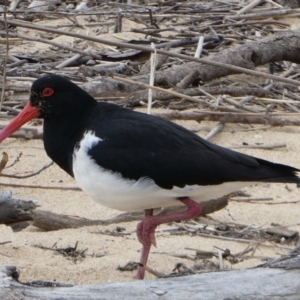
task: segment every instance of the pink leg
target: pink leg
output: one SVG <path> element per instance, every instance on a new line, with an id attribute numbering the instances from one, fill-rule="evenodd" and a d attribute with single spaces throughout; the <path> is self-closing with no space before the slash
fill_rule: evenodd
<path id="1" fill-rule="evenodd" d="M 137 226 L 137 234 L 138 240 L 143 244 L 140 260 L 140 265 L 134 278 L 140 280 L 144 279 L 145 270 L 144 267 L 147 263 L 148 258 L 150 250 L 152 244 L 156 247 L 155 235 L 155 231 L 156 227 L 162 224 L 172 222 L 176 222 L 191 219 L 197 217 L 201 213 L 202 209 L 201 205 L 187 197 L 186 198 L 178 200 L 187 206 L 187 210 L 183 212 L 175 213 L 170 215 L 164 216 L 153 216 L 153 210 L 145 210 L 145 217 Z"/>

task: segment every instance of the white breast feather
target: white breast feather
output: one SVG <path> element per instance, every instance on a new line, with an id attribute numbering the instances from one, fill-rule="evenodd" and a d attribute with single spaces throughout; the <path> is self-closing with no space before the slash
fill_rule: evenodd
<path id="1" fill-rule="evenodd" d="M 121 174 L 104 169 L 96 164 L 96 163 L 87 153 L 90 149 L 103 140 L 95 136 L 94 132 L 88 131 L 80 143 L 79 149 L 75 150 L 73 156 L 73 170 L 75 179 L 80 188 L 93 199 L 103 205 L 112 208 L 125 211 L 135 211 L 153 208 L 177 205 L 182 204 L 175 198 L 182 197 L 189 197 L 193 200 L 200 202 L 201 201 L 218 198 L 246 186 L 253 184 L 253 182 L 229 182 L 218 185 L 204 186 L 195 185 L 191 186 L 188 185 L 183 188 L 175 187 L 169 190 L 158 187 L 153 180 L 145 177 L 138 180 L 134 180 L 124 179 Z"/>

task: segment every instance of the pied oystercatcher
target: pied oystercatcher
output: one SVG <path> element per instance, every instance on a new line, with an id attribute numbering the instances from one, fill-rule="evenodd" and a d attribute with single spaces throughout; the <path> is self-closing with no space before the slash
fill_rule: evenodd
<path id="1" fill-rule="evenodd" d="M 288 166 L 274 163 L 230 150 L 213 144 L 184 128 L 161 118 L 137 112 L 109 103 L 99 103 L 86 92 L 65 78 L 55 75 L 46 75 L 36 80 L 32 86 L 30 100 L 19 115 L 14 118 L 0 133 L 0 142 L 33 118 L 44 118 L 44 147 L 49 157 L 74 178 L 82 190 L 95 200 L 105 206 L 120 210 L 129 211 L 145 210 L 145 218 L 137 225 L 137 237 L 143 246 L 138 270 L 135 278 L 143 279 L 151 244 L 155 244 L 155 230 L 158 225 L 169 222 L 185 220 L 198 216 L 201 212 L 201 206 L 198 202 L 223 196 L 231 192 L 258 182 L 271 182 L 300 183 L 300 179 L 297 175 L 298 169 Z M 153 208 L 169 206 L 186 205 L 186 211 L 165 216 L 152 216 Z"/>

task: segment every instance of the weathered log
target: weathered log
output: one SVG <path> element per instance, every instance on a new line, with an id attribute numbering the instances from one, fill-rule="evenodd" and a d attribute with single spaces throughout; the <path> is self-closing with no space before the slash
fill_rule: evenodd
<path id="1" fill-rule="evenodd" d="M 0 299 L 21 299 L 25 300 L 38 299 L 45 299 L 52 300 L 56 299 L 65 300 L 77 300 L 88 299 L 93 300 L 104 299 L 117 300 L 121 299 L 126 300 L 137 299 L 141 300 L 164 299 L 186 299 L 195 300 L 203 299 L 207 300 L 224 299 L 255 300 L 259 299 L 270 300 L 295 300 L 299 299 L 300 291 L 300 270 L 269 269 L 265 268 L 205 273 L 194 275 L 172 278 L 127 282 L 98 284 L 68 287 L 34 287 L 22 284 L 16 280 L 19 275 L 17 268 L 11 265 L 7 265 L 0 268 Z"/>
<path id="2" fill-rule="evenodd" d="M 27 221 L 33 220 L 33 210 L 40 205 L 38 205 L 37 201 L 33 200 L 26 200 L 16 199 L 12 198 L 12 194 L 9 190 L 4 192 L 0 193 L 0 224 L 4 224 L 9 225 L 13 228 L 14 231 L 17 231 L 27 226 L 28 225 Z"/>
<path id="3" fill-rule="evenodd" d="M 14 231 L 18 231 L 26 227 L 31 223 L 32 225 L 48 231 L 53 230 L 57 230 L 65 228 L 76 228 L 84 226 L 105 225 L 114 224 L 124 222 L 137 221 L 142 219 L 144 215 L 142 211 L 125 213 L 120 214 L 113 218 L 105 220 L 93 220 L 77 217 L 58 214 L 52 212 L 40 210 L 35 210 L 35 208 L 39 206 L 37 201 L 16 199 L 12 198 L 12 194 L 9 190 L 5 192 L 0 193 L 0 224 L 5 224 L 12 227 Z M 209 200 L 202 203 L 203 208 L 202 215 L 208 214 L 221 209 L 227 205 L 229 196 L 225 196 L 218 199 Z M 183 206 L 176 206 L 174 207 L 168 207 L 161 209 L 156 209 L 155 213 L 159 215 L 165 215 L 177 211 L 181 211 L 186 208 Z"/>
<path id="4" fill-rule="evenodd" d="M 63 229 L 64 228 L 76 228 L 84 226 L 103 225 L 116 224 L 116 223 L 136 221 L 140 220 L 144 217 L 144 213 L 142 211 L 125 213 L 120 214 L 113 218 L 105 220 L 93 220 L 77 217 L 58 214 L 52 212 L 40 210 L 36 210 L 32 212 L 33 216 L 33 220 L 32 225 L 47 231 Z M 208 214 L 219 210 L 225 207 L 228 203 L 229 195 L 222 197 L 218 199 L 209 200 L 201 203 L 203 208 L 201 215 Z M 176 206 L 172 207 L 168 207 L 161 209 L 156 209 L 155 213 L 159 215 L 164 215 L 180 211 L 187 209 L 183 206 Z"/>
<path id="5" fill-rule="evenodd" d="M 245 43 L 245 44 L 228 49 L 222 51 L 209 57 L 206 61 L 214 61 L 230 65 L 242 67 L 248 69 L 253 70 L 258 66 L 273 62 L 282 61 L 282 60 L 299 63 L 300 35 L 300 31 L 288 31 L 275 34 L 270 37 L 263 38 L 257 41 Z M 184 78 L 194 71 L 197 71 L 193 83 L 195 84 L 201 81 L 207 82 L 214 79 L 238 73 L 235 70 L 213 66 L 208 64 L 198 64 L 194 62 L 187 62 L 183 65 L 173 66 L 172 68 L 156 71 L 155 78 L 155 85 L 167 88 L 176 86 Z M 145 95 L 147 91 L 132 94 L 141 89 L 138 85 L 134 86 L 129 84 L 118 82 L 110 78 L 98 78 L 82 84 L 82 88 L 94 96 L 100 96 L 107 92 L 125 94 L 132 93 L 129 100 L 130 105 L 136 103 L 145 99 Z M 143 83 L 148 83 L 149 79 L 148 74 L 133 76 L 130 80 Z"/>

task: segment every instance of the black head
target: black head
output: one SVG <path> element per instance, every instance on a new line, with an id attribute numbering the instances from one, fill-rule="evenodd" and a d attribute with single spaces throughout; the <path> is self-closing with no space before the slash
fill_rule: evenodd
<path id="1" fill-rule="evenodd" d="M 47 119 L 51 118 L 55 119 L 67 116 L 69 114 L 79 114 L 97 103 L 95 99 L 75 84 L 61 76 L 50 74 L 51 75 L 46 75 L 38 79 L 32 84 L 30 98 L 30 104 L 34 107 L 38 107 L 40 117 Z"/>

